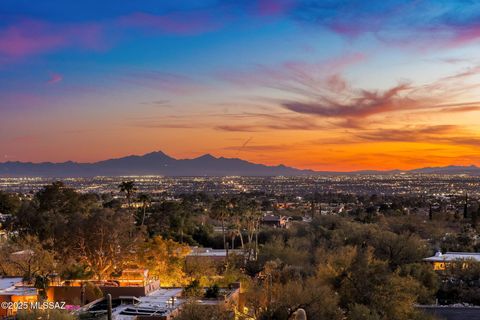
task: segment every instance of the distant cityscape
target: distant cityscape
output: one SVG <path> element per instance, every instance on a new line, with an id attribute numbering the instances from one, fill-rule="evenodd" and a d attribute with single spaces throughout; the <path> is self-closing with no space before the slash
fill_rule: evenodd
<path id="1" fill-rule="evenodd" d="M 358 175 L 271 177 L 245 177 L 237 176 L 215 177 L 172 177 L 150 176 L 106 177 L 82 178 L 4 178 L 0 178 L 0 190 L 22 193 L 26 194 L 38 191 L 45 185 L 59 180 L 82 193 L 117 193 L 119 183 L 125 180 L 134 180 L 139 191 L 159 195 L 163 194 L 172 196 L 186 193 L 203 192 L 209 194 L 235 194 L 240 192 L 249 193 L 260 192 L 275 195 L 304 196 L 313 193 L 343 193 L 373 195 L 408 195 L 438 197 L 458 196 L 466 193 L 476 196 L 480 196 L 480 176 L 457 175 L 419 174 L 369 175 Z"/>
<path id="2" fill-rule="evenodd" d="M 412 174 L 335 175 L 248 177 L 244 176 L 200 177 L 127 176 L 83 178 L 0 178 L 0 253 L 5 257 L 0 263 L 0 302 L 4 301 L 0 316 L 23 320 L 22 316 L 35 316 L 34 310 L 43 305 L 52 307 L 39 313 L 69 319 L 102 319 L 110 314 L 112 319 L 127 320 L 152 319 L 181 320 L 209 319 L 211 313 L 219 320 L 296 319 L 282 313 L 285 307 L 301 305 L 295 312 L 313 315 L 326 312 L 341 320 L 346 309 L 357 320 L 356 309 L 337 300 L 331 305 L 322 300 L 338 291 L 342 298 L 353 302 L 363 300 L 363 292 L 351 296 L 350 280 L 343 282 L 342 268 L 346 268 L 356 282 L 380 293 L 384 290 L 405 290 L 402 294 L 367 300 L 369 312 L 381 314 L 384 304 L 391 303 L 385 319 L 392 319 L 400 311 L 393 305 L 405 302 L 402 320 L 427 317 L 454 320 L 467 316 L 476 319 L 480 295 L 471 293 L 477 282 L 464 283 L 468 277 L 480 277 L 480 237 L 478 232 L 480 213 L 480 177 L 464 175 Z M 292 287 L 299 293 L 289 301 L 285 296 Z M 387 282 L 377 279 L 378 272 Z M 282 314 L 269 316 L 269 311 Z"/>

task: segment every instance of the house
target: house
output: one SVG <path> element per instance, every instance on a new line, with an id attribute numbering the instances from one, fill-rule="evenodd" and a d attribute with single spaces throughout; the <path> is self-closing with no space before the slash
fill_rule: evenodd
<path id="1" fill-rule="evenodd" d="M 95 300 L 94 293 L 86 289 L 90 286 L 98 287 L 104 295 L 111 294 L 113 298 L 128 296 L 142 297 L 160 288 L 160 281 L 150 277 L 147 270 L 139 269 L 128 269 L 123 271 L 121 276 L 107 280 L 63 280 L 53 281 L 47 290 L 48 301 L 64 301 L 68 305 L 73 305 L 80 306 Z"/>
<path id="2" fill-rule="evenodd" d="M 261 219 L 261 224 L 265 226 L 269 226 L 277 228 L 288 228 L 288 225 L 290 218 L 285 216 L 270 215 L 266 215 Z"/>
<path id="3" fill-rule="evenodd" d="M 183 288 L 160 288 L 143 297 L 125 296 L 114 298 L 112 300 L 112 313 L 113 319 L 122 320 L 148 319 L 155 320 L 170 320 L 175 318 L 182 310 L 183 306 L 186 302 L 191 301 L 189 297 L 183 297 Z M 207 308 L 210 306 L 228 305 L 235 308 L 238 306 L 240 293 L 240 285 L 236 284 L 228 288 L 221 288 L 219 298 L 207 298 L 197 297 L 195 300 L 196 303 Z M 107 312 L 107 302 L 105 298 L 101 298 L 83 307 L 75 312 L 76 315 L 89 316 L 104 316 Z"/>
<path id="4" fill-rule="evenodd" d="M 467 267 L 468 261 L 473 261 L 480 262 L 480 253 L 460 252 L 447 252 L 445 253 L 437 252 L 434 256 L 423 259 L 425 261 L 431 263 L 435 271 L 441 271 L 447 269 L 449 265 L 454 262 L 463 262 L 463 267 Z"/>
<path id="5" fill-rule="evenodd" d="M 227 258 L 227 250 L 223 249 L 216 249 L 200 247 L 191 247 L 191 251 L 185 258 L 185 263 L 188 269 L 189 266 L 202 264 L 209 265 L 214 264 L 212 265 L 220 266 L 225 264 Z M 229 256 L 236 255 L 238 256 L 246 254 L 243 250 L 235 249 L 231 249 L 228 252 Z"/>
<path id="6" fill-rule="evenodd" d="M 25 286 L 22 281 L 22 277 L 4 277 L 0 279 L 0 303 L 11 303 L 11 307 L 3 308 L 5 307 L 0 308 L 0 318 L 8 316 L 15 315 L 17 311 L 14 307 L 21 305 L 21 303 L 28 303 L 26 304 L 37 302 L 37 290 L 30 286 Z"/>

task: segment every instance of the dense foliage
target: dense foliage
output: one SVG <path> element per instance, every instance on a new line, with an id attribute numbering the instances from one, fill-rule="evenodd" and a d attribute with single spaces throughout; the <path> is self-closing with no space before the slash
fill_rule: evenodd
<path id="1" fill-rule="evenodd" d="M 54 182 L 30 197 L 0 192 L 0 210 L 8 216 L 2 227 L 9 232 L 9 239 L 0 244 L 0 274 L 17 275 L 34 282 L 58 273 L 65 279 L 112 279 L 128 268 L 145 268 L 165 286 L 184 286 L 186 296 L 204 295 L 212 298 L 219 297 L 219 287 L 238 281 L 242 282 L 246 308 L 238 311 L 237 317 L 260 319 L 287 319 L 300 307 L 313 319 L 365 319 L 380 320 L 429 319 L 414 305 L 436 303 L 466 303 L 480 305 L 480 267 L 471 260 L 468 268 L 454 265 L 444 272 L 434 272 L 432 266 L 421 260 L 438 250 L 475 251 L 480 247 L 476 225 L 479 207 L 475 204 L 465 207 L 466 212 L 448 211 L 444 203 L 437 203 L 434 208 L 425 198 L 362 196 L 335 194 L 315 194 L 305 198 L 306 208 L 280 211 L 274 202 L 295 200 L 287 197 L 262 194 L 208 195 L 200 193 L 166 198 L 137 192 L 134 182 L 123 182 L 119 187 L 119 197 L 108 194 L 81 194 L 59 182 Z M 185 263 L 191 245 L 228 249 L 228 258 L 225 264 Z M 273 228 L 260 225 L 265 210 L 293 217 L 289 228 Z M 182 317 L 193 320 L 205 311 L 218 318 L 231 313 L 227 310 L 199 310 L 193 302 Z M 321 214 L 319 207 L 321 202 L 354 204 L 341 213 L 330 215 Z"/>

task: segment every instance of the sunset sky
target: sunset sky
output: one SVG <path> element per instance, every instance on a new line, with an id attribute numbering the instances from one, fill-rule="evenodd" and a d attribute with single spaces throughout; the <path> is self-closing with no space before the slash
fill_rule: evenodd
<path id="1" fill-rule="evenodd" d="M 419 0 L 415 1 L 243 0 L 147 0 L 137 1 L 115 0 L 1 0 L 0 8 L 0 161 L 93 161 L 160 150 L 176 158 L 190 158 L 210 153 L 216 156 L 237 157 L 258 163 L 286 165 L 320 170 L 405 169 L 429 166 L 480 164 L 480 3 L 476 1 Z"/>

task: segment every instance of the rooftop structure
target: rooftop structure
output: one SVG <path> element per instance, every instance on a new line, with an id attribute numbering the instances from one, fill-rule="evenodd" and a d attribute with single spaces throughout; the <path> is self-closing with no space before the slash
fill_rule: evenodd
<path id="1" fill-rule="evenodd" d="M 437 252 L 434 256 L 430 257 L 424 259 L 424 261 L 435 262 L 449 262 L 461 260 L 474 260 L 480 262 L 480 253 L 460 252 L 447 252 L 445 253 Z"/>
<path id="2" fill-rule="evenodd" d="M 33 302 L 37 301 L 37 291 L 34 287 L 24 286 L 22 278 L 18 277 L 7 277 L 5 278 L 0 278 L 0 302 Z M 0 308 L 0 318 L 5 316 L 14 315 L 17 311 L 14 309 L 4 309 Z"/>
<path id="3" fill-rule="evenodd" d="M 183 288 L 161 288 L 150 293 L 143 297 L 124 296 L 112 299 L 112 313 L 113 319 L 118 320 L 153 319 L 163 319 L 167 320 L 172 319 L 181 312 L 182 305 L 188 301 L 186 297 L 182 297 Z M 221 288 L 221 296 L 217 299 L 210 299 L 198 298 L 194 300 L 198 305 L 213 306 L 228 303 L 238 304 L 239 287 L 235 287 L 231 289 Z M 76 313 L 81 314 L 85 317 L 88 315 L 93 316 L 100 316 L 106 314 L 107 310 L 107 302 L 105 298 L 101 298 L 79 309 Z"/>
<path id="4" fill-rule="evenodd" d="M 438 252 L 433 256 L 424 259 L 424 261 L 433 263 L 434 270 L 444 270 L 447 268 L 449 263 L 456 262 L 464 262 L 470 260 L 477 261 L 475 262 L 480 262 L 480 253 L 462 252 L 448 252 L 444 253 Z"/>
<path id="5" fill-rule="evenodd" d="M 264 225 L 272 226 L 275 227 L 284 228 L 288 227 L 289 218 L 285 216 L 270 215 L 266 215 L 262 218 L 261 223 Z"/>
<path id="6" fill-rule="evenodd" d="M 170 316 L 177 313 L 177 306 L 182 302 L 178 302 L 178 298 L 182 295 L 182 288 L 172 288 L 170 289 L 159 289 L 144 297 L 139 297 L 135 304 L 124 304 L 117 307 L 112 312 L 114 319 L 119 320 L 131 320 L 136 319 L 137 316 L 151 317 L 155 316 L 168 318 Z"/>
<path id="7" fill-rule="evenodd" d="M 8 277 L 4 278 L 0 278 L 0 296 L 37 296 L 37 290 L 30 286 L 25 286 L 22 281 L 22 277 Z"/>

